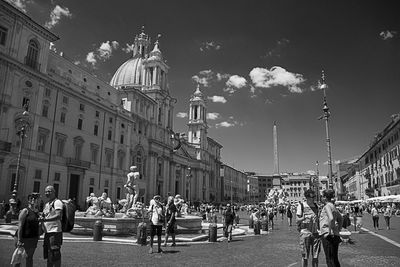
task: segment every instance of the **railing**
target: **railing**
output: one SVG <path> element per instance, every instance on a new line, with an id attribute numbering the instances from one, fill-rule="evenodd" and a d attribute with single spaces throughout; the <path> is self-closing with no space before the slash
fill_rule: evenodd
<path id="1" fill-rule="evenodd" d="M 3 141 L 0 140 L 0 151 L 5 152 L 11 152 L 11 147 L 12 143 Z"/>
<path id="2" fill-rule="evenodd" d="M 90 168 L 91 164 L 89 161 L 85 161 L 72 158 L 67 158 L 66 161 L 66 165 L 69 166 L 81 168 L 88 169 Z"/>
<path id="3" fill-rule="evenodd" d="M 386 187 L 397 185 L 399 185 L 400 183 L 400 179 L 396 179 L 398 180 L 391 181 L 386 183 Z"/>

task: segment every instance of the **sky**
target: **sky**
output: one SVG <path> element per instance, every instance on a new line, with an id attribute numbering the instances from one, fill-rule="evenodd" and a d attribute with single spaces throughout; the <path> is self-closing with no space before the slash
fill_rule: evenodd
<path id="1" fill-rule="evenodd" d="M 140 33 L 142 25 L 153 41 L 159 36 L 160 49 L 169 67 L 169 80 L 170 94 L 177 99 L 174 120 L 174 131 L 187 132 L 189 99 L 199 83 L 201 91 L 207 96 L 209 135 L 223 146 L 221 154 L 223 163 L 240 170 L 269 174 L 273 173 L 273 125 L 276 120 L 278 136 L 279 170 L 283 172 L 303 172 L 315 169 L 318 160 L 320 174 L 326 175 L 328 158 L 324 121 L 317 119 L 322 115 L 323 93 L 317 85 L 324 69 L 327 86 L 327 102 L 331 113 L 329 125 L 333 162 L 339 162 L 355 158 L 367 150 L 374 137 L 389 123 L 393 114 L 399 113 L 400 85 L 400 20 L 396 1 L 357 1 L 291 0 L 275 1 L 263 0 L 229 1 L 149 0 L 143 1 L 121 0 L 13 0 L 12 2 L 38 23 L 48 28 L 61 38 L 51 47 L 58 52 L 62 52 L 76 64 L 86 68 L 108 83 L 118 67 L 130 57 L 134 36 Z"/>

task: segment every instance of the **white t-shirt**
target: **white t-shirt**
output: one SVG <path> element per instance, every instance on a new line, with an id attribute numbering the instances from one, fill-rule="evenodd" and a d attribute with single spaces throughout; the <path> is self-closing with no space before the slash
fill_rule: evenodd
<path id="1" fill-rule="evenodd" d="M 151 199 L 150 204 L 148 211 L 151 212 L 151 220 L 154 226 L 155 225 L 162 225 L 161 221 L 160 223 L 159 220 L 159 215 L 161 215 L 163 211 L 162 207 L 161 205 L 156 203 L 153 199 L 152 201 Z"/>
<path id="2" fill-rule="evenodd" d="M 43 212 L 43 213 L 46 219 L 47 218 L 56 214 L 56 210 L 58 210 L 62 211 L 63 205 L 61 200 L 57 199 L 53 200 L 55 201 L 47 202 L 45 205 Z M 50 221 L 44 222 L 44 232 L 47 233 L 62 232 L 61 218 L 60 220 Z"/>

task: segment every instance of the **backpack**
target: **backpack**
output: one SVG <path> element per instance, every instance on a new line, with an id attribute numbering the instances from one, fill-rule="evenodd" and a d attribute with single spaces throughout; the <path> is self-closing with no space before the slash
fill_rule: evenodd
<path id="1" fill-rule="evenodd" d="M 76 207 L 72 200 L 61 200 L 62 204 L 63 204 L 62 213 L 61 226 L 62 224 L 62 232 L 69 232 L 73 229 L 75 216 Z M 53 203 L 53 209 L 54 207 L 54 201 Z"/>

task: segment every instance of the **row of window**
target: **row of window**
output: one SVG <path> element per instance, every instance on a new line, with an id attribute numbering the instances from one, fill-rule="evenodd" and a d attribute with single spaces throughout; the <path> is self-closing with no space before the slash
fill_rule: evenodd
<path id="1" fill-rule="evenodd" d="M 399 140 L 399 131 L 397 131 L 382 142 L 382 144 L 376 147 L 375 150 L 370 152 L 365 158 L 365 164 L 367 164 L 375 159 L 376 161 L 380 156 L 380 154 L 384 151 L 391 145 L 395 142 Z"/>

